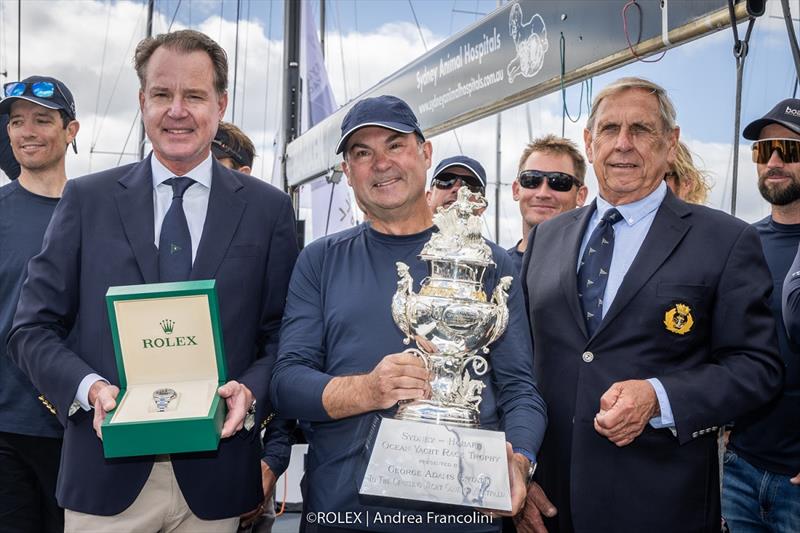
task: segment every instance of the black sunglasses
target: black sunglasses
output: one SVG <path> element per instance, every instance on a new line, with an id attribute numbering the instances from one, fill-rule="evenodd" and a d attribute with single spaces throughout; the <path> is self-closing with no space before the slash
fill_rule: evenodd
<path id="1" fill-rule="evenodd" d="M 484 188 L 479 181 L 468 176 L 446 173 L 442 173 L 433 178 L 432 185 L 439 189 L 446 190 L 450 189 L 460 180 L 461 184 L 469 189 L 472 193 L 484 193 Z"/>
<path id="2" fill-rule="evenodd" d="M 535 189 L 539 187 L 546 178 L 548 186 L 555 191 L 562 192 L 570 191 L 573 185 L 580 187 L 582 183 L 575 177 L 569 174 L 561 172 L 550 172 L 535 170 L 524 170 L 519 173 L 518 180 L 521 186 L 528 189 Z"/>
<path id="3" fill-rule="evenodd" d="M 787 164 L 800 162 L 800 140 L 796 139 L 763 139 L 753 143 L 752 148 L 752 154 L 753 162 L 760 164 L 764 164 L 768 163 L 774 151 L 777 150 L 782 161 Z"/>

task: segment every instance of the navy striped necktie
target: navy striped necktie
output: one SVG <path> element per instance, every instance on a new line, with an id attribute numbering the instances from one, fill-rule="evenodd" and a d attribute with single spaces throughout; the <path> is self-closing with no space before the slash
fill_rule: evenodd
<path id="1" fill-rule="evenodd" d="M 607 210 L 591 235 L 583 255 L 578 273 L 578 292 L 588 332 L 590 338 L 596 332 L 602 320 L 603 306 L 603 300 L 614 249 L 614 224 L 623 219 L 617 208 Z"/>
<path id="2" fill-rule="evenodd" d="M 189 279 L 192 267 L 192 248 L 191 237 L 183 206 L 183 197 L 187 189 L 195 183 L 193 179 L 186 177 L 176 177 L 163 181 L 173 189 L 172 202 L 162 222 L 159 243 L 159 273 L 161 282 L 185 281 Z"/>

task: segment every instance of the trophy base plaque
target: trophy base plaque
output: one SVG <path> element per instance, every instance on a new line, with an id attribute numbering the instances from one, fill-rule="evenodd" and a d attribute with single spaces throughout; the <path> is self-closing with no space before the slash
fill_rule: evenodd
<path id="1" fill-rule="evenodd" d="M 451 425 L 382 418 L 375 437 L 367 441 L 371 448 L 367 465 L 359 491 L 362 496 L 379 499 L 420 501 L 439 504 L 504 511 L 511 511 L 510 489 L 505 436 L 503 432 Z"/>

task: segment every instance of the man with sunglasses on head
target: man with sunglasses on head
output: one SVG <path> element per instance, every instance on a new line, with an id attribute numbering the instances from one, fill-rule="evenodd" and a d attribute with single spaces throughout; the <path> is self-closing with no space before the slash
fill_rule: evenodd
<path id="1" fill-rule="evenodd" d="M 33 76 L 22 81 L 4 84 L 0 115 L 8 114 L 8 124 L 5 130 L 14 157 L 21 167 L 18 179 L 0 189 L 0 521 L 2 530 L 11 532 L 62 531 L 64 525 L 63 510 L 59 508 L 55 495 L 63 433 L 63 428 L 55 416 L 52 404 L 34 388 L 30 380 L 7 355 L 5 340 L 11 327 L 21 288 L 27 272 L 27 261 L 40 251 L 44 234 L 66 183 L 65 154 L 79 131 L 72 94 L 63 83 L 53 77 Z"/>
<path id="2" fill-rule="evenodd" d="M 253 162 L 255 157 L 255 148 L 253 142 L 242 130 L 232 123 L 221 121 L 214 139 L 211 145 L 211 151 L 216 160 L 226 167 L 250 175 L 252 171 Z"/>
<path id="3" fill-rule="evenodd" d="M 718 427 L 767 403 L 781 388 L 784 365 L 778 353 L 769 299 L 772 283 L 755 229 L 724 212 L 680 201 L 670 192 L 663 178 L 674 158 L 680 132 L 673 105 L 662 86 L 641 78 L 621 78 L 603 89 L 594 99 L 584 132 L 585 149 L 598 181 L 599 195 L 593 203 L 533 227 L 521 270 L 528 297 L 536 379 L 548 406 L 548 426 L 541 452 L 537 480 L 552 504 L 543 499 L 541 491 L 531 490 L 523 519 L 527 526 L 541 520 L 540 510 L 548 516 L 543 520 L 549 532 L 594 531 L 634 532 L 719 531 L 721 524 L 717 441 Z"/>
<path id="4" fill-rule="evenodd" d="M 421 359 L 404 351 L 403 334 L 391 318 L 390 305 L 398 283 L 396 262 L 401 261 L 409 266 L 409 273 L 417 282 L 429 275 L 427 263 L 418 256 L 433 234 L 432 213 L 424 195 L 433 147 L 425 140 L 413 111 L 404 101 L 392 96 L 381 96 L 357 101 L 344 118 L 336 153 L 343 153 L 343 169 L 361 207 L 368 214 L 368 222 L 311 243 L 300 254 L 289 289 L 278 357 L 273 376 L 273 399 L 281 415 L 297 418 L 308 429 L 309 451 L 304 483 L 305 533 L 337 533 L 350 530 L 486 532 L 499 530 L 499 520 L 453 509 L 440 521 L 433 519 L 434 507 L 420 502 L 406 509 L 369 504 L 360 499 L 356 479 L 370 434 L 381 417 L 395 414 L 399 401 L 426 398 L 430 393 L 429 375 Z M 505 428 L 508 450 L 513 512 L 517 512 L 525 497 L 525 489 L 546 423 L 545 407 L 532 380 L 531 348 L 520 285 L 516 280 L 508 291 L 509 324 L 503 336 L 492 345 L 490 371 L 481 380 L 486 384 L 480 405 L 480 426 L 489 429 Z M 495 266 L 487 270 L 483 280 L 488 295 L 503 276 L 516 274 L 505 251 L 487 240 Z M 401 524 L 382 522 L 345 522 L 312 523 L 321 512 L 325 516 L 373 516 L 377 513 L 411 517 Z"/>
<path id="5" fill-rule="evenodd" d="M 456 201 L 459 188 L 468 187 L 471 191 L 485 196 L 486 174 L 482 165 L 476 160 L 466 156 L 460 155 L 443 159 L 437 166 L 432 177 L 430 189 L 426 193 L 426 198 L 431 211 L 435 213 L 438 208 L 447 207 Z M 479 216 L 485 211 L 485 206 L 475 211 L 475 215 Z"/>
<path id="6" fill-rule="evenodd" d="M 255 509 L 262 500 L 260 424 L 272 410 L 267 395 L 290 273 L 297 253 L 293 210 L 288 196 L 265 182 L 224 167 L 211 156 L 211 144 L 227 106 L 228 61 L 225 51 L 211 37 L 193 30 L 181 30 L 146 38 L 137 45 L 133 60 L 139 82 L 138 101 L 152 153 L 142 161 L 68 181 L 47 233 L 41 253 L 31 260 L 8 342 L 8 352 L 55 407 L 59 420 L 66 426 L 57 490 L 58 501 L 65 509 L 65 531 L 236 532 L 241 514 Z M 119 400 L 121 377 L 116 361 L 105 297 L 109 287 L 213 279 L 218 300 L 227 382 L 214 391 L 227 406 L 217 450 L 209 452 L 104 459 L 102 422 Z"/>
<path id="7" fill-rule="evenodd" d="M 756 165 L 759 191 L 771 207 L 771 214 L 752 225 L 758 232 L 774 285 L 770 300 L 770 306 L 775 317 L 779 351 L 785 367 L 785 380 L 782 391 L 771 403 L 735 421 L 724 459 L 722 513 L 731 531 L 756 531 L 788 532 L 800 531 L 800 309 L 798 305 L 800 260 L 796 256 L 800 242 L 800 99 L 786 99 L 779 103 L 763 117 L 752 122 L 743 130 L 743 137 L 753 141 L 753 161 Z M 782 311 L 782 298 L 788 305 Z"/>
<path id="8" fill-rule="evenodd" d="M 513 199 L 518 202 L 522 220 L 522 236 L 515 246 L 507 250 L 517 269 L 521 268 L 523 255 L 527 247 L 527 239 L 533 227 L 562 213 L 583 206 L 588 190 L 584 183 L 586 171 L 586 160 L 571 140 L 547 134 L 530 142 L 524 150 L 520 159 L 518 176 L 512 185 Z"/>

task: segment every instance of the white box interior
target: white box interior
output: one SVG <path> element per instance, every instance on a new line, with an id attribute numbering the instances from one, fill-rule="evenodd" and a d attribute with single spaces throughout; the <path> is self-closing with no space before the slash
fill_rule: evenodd
<path id="1" fill-rule="evenodd" d="M 119 300 L 114 302 L 120 346 L 128 390 L 112 417 L 111 423 L 162 420 L 207 416 L 218 385 L 219 378 L 208 299 L 206 294 L 155 299 Z M 157 412 L 152 393 L 161 388 L 172 388 L 178 396 L 170 402 L 164 412 Z M 172 326 L 171 332 L 163 331 L 167 320 Z"/>

